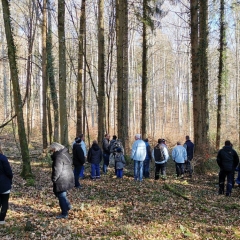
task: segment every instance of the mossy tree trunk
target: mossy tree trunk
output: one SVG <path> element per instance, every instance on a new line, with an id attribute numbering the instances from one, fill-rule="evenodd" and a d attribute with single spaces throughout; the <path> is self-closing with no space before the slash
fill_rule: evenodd
<path id="1" fill-rule="evenodd" d="M 30 162 L 29 151 L 28 147 L 26 134 L 25 130 L 23 114 L 21 94 L 20 91 L 18 73 L 16 58 L 16 50 L 14 42 L 12 29 L 11 24 L 11 20 L 9 5 L 9 1 L 7 0 L 2 0 L 3 17 L 7 42 L 8 52 L 8 56 L 10 67 L 10 73 L 13 87 L 14 105 L 15 111 L 17 116 L 18 132 L 19 139 L 23 164 L 22 167 L 21 175 L 23 178 L 27 178 L 32 177 L 31 167 Z"/>

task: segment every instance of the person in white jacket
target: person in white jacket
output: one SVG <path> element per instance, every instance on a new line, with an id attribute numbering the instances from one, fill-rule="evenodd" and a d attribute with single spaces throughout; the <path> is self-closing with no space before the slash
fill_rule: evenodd
<path id="1" fill-rule="evenodd" d="M 181 144 L 181 142 L 177 142 L 177 146 L 175 147 L 174 148 L 172 152 L 172 157 L 175 163 L 176 167 L 176 169 L 177 177 L 181 176 L 181 178 L 183 178 L 184 170 L 184 164 L 187 159 L 187 154 L 186 150 Z"/>
<path id="2" fill-rule="evenodd" d="M 147 153 L 146 150 L 146 146 L 144 141 L 142 139 L 141 141 L 141 136 L 140 134 L 136 134 L 135 137 L 135 141 L 132 146 L 132 152 L 131 157 L 134 161 L 134 180 L 139 181 L 141 182 L 143 178 L 143 162 L 145 159 Z"/>

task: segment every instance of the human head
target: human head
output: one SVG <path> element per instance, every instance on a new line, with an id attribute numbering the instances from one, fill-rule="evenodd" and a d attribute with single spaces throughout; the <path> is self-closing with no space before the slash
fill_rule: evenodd
<path id="1" fill-rule="evenodd" d="M 158 139 L 158 144 L 160 144 L 164 142 L 162 140 L 164 139 Z"/>
<path id="2" fill-rule="evenodd" d="M 98 144 L 97 140 L 93 140 L 92 144 Z"/>
<path id="3" fill-rule="evenodd" d="M 110 135 L 107 133 L 106 132 L 105 137 L 106 139 L 110 139 Z"/>
<path id="4" fill-rule="evenodd" d="M 178 140 L 177 145 L 181 145 L 181 142 L 179 141 Z"/>
<path id="5" fill-rule="evenodd" d="M 80 139 L 84 141 L 85 137 L 84 134 L 81 133 L 79 136 Z"/>
<path id="6" fill-rule="evenodd" d="M 190 140 L 190 138 L 187 134 L 186 139 L 186 140 Z"/>
<path id="7" fill-rule="evenodd" d="M 117 148 L 117 150 L 116 151 L 120 153 L 121 152 L 121 148 Z"/>
<path id="8" fill-rule="evenodd" d="M 50 146 L 50 151 L 55 152 L 59 151 L 65 148 L 64 146 L 56 142 L 53 142 Z"/>
<path id="9" fill-rule="evenodd" d="M 147 138 L 143 140 L 146 142 L 148 142 L 148 138 Z"/>
<path id="10" fill-rule="evenodd" d="M 166 140 L 164 139 L 162 139 L 162 143 L 164 143 L 165 145 Z"/>
<path id="11" fill-rule="evenodd" d="M 228 140 L 225 141 L 225 146 L 231 146 L 232 145 L 230 141 Z"/>
<path id="12" fill-rule="evenodd" d="M 115 135 L 113 135 L 113 139 L 116 140 L 117 138 L 117 136 Z"/>
<path id="13" fill-rule="evenodd" d="M 0 144 L 0 154 L 3 154 L 2 148 Z"/>
<path id="14" fill-rule="evenodd" d="M 135 136 L 135 140 L 137 140 L 141 139 L 141 134 L 136 134 Z"/>

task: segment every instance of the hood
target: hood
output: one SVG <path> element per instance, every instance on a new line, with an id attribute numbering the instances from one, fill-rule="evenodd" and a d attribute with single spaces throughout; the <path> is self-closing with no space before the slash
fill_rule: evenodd
<path id="1" fill-rule="evenodd" d="M 93 144 L 92 147 L 92 148 L 94 151 L 98 151 L 100 148 L 97 144 Z"/>

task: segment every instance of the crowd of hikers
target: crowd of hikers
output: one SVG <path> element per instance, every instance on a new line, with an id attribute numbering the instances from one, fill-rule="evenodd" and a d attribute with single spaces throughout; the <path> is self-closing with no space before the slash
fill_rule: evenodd
<path id="1" fill-rule="evenodd" d="M 55 142 L 51 144 L 49 150 L 51 154 L 52 164 L 52 174 L 51 179 L 53 183 L 53 192 L 58 199 L 61 210 L 61 214 L 56 217 L 57 219 L 68 218 L 68 212 L 72 207 L 67 197 L 67 190 L 74 188 L 82 188 L 78 178 L 84 178 L 84 165 L 87 160 L 91 167 L 90 178 L 94 181 L 100 178 L 100 165 L 102 161 L 102 173 L 107 174 L 109 166 L 115 169 L 116 178 L 123 179 L 124 169 L 126 163 L 123 146 L 121 141 L 115 134 L 110 141 L 110 134 L 105 134 L 101 148 L 96 140 L 93 141 L 91 146 L 88 151 L 84 140 L 84 135 L 80 134 L 72 144 L 72 158 L 66 147 L 60 144 Z M 147 139 L 142 140 L 140 134 L 136 134 L 134 143 L 132 144 L 131 157 L 134 163 L 134 172 L 133 170 L 134 181 L 142 182 L 144 178 L 150 178 L 150 162 L 154 160 L 155 166 L 154 179 L 157 180 L 160 178 L 166 180 L 166 169 L 167 163 L 170 157 L 168 148 L 166 144 L 166 140 L 162 138 L 158 139 L 157 143 L 152 149 Z M 218 152 L 217 159 L 217 163 L 220 169 L 219 174 L 219 190 L 218 195 L 226 193 L 226 196 L 231 196 L 232 189 L 235 182 L 234 173 L 238 170 L 238 176 L 236 183 L 240 185 L 240 173 L 239 158 L 230 141 L 227 140 L 224 147 Z M 187 135 L 186 140 L 183 146 L 179 140 L 171 153 L 172 160 L 175 162 L 176 173 L 176 177 L 182 179 L 187 172 L 190 178 L 194 172 L 191 163 L 194 157 L 194 145 Z M 7 158 L 0 149 L 0 224 L 5 224 L 5 219 L 8 207 L 9 196 L 11 188 L 13 175 L 10 165 Z M 224 182 L 227 177 L 226 191 L 225 192 Z"/>

